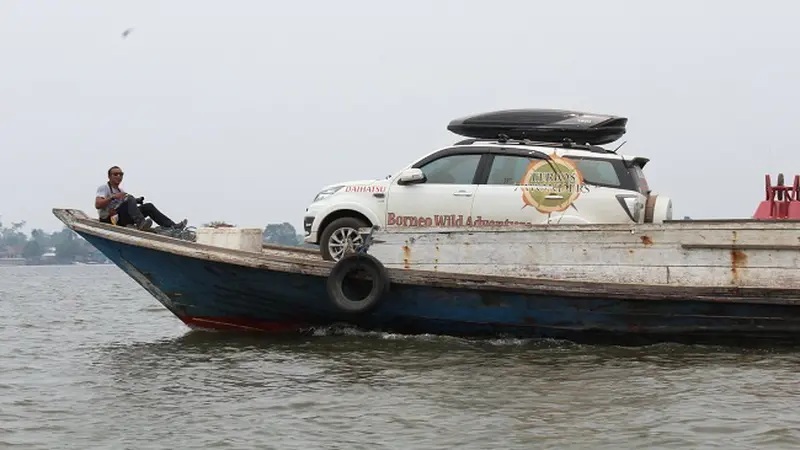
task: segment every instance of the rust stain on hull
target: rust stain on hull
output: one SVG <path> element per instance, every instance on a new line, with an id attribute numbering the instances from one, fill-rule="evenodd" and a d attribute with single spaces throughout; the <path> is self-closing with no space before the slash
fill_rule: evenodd
<path id="1" fill-rule="evenodd" d="M 732 281 L 735 282 L 739 281 L 739 269 L 747 266 L 747 256 L 744 251 L 736 249 L 732 249 L 730 253 L 731 263 L 731 267 Z"/>
<path id="2" fill-rule="evenodd" d="M 404 266 L 405 270 L 410 268 L 411 252 L 410 246 L 406 244 L 406 245 L 403 246 L 404 260 Z"/>
<path id="3" fill-rule="evenodd" d="M 653 241 L 652 240 L 649 236 L 645 235 L 644 235 L 640 237 L 640 238 L 642 242 L 645 246 L 649 246 L 653 245 Z"/>
<path id="4" fill-rule="evenodd" d="M 736 285 L 740 280 L 739 268 L 746 266 L 747 262 L 747 256 L 742 250 L 734 248 L 730 251 L 731 269 L 731 282 Z M 733 230 L 732 235 L 732 244 L 735 246 L 738 240 L 738 234 L 736 230 Z"/>

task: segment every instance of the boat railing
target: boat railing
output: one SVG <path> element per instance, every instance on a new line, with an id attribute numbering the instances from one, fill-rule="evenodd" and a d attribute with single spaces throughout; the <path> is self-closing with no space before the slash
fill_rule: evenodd
<path id="1" fill-rule="evenodd" d="M 777 183 L 773 186 L 771 182 L 771 178 L 769 174 L 765 175 L 766 197 L 757 208 L 753 218 L 765 220 L 772 219 L 796 219 L 800 220 L 800 175 L 795 175 L 791 186 L 786 185 L 783 173 L 779 173 L 777 179 Z"/>

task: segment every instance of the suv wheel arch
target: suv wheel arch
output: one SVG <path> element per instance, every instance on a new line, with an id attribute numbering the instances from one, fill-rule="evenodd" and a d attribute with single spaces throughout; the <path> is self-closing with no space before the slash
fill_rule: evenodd
<path id="1" fill-rule="evenodd" d="M 346 231 L 352 233 L 353 230 L 357 231 L 360 228 L 373 226 L 372 222 L 364 215 L 355 211 L 349 210 L 337 211 L 324 219 L 318 230 L 318 239 L 321 257 L 325 260 L 333 261 L 337 259 L 336 256 L 331 254 L 330 241 L 332 236 L 339 230 L 346 229 L 351 229 Z M 356 243 L 360 242 L 357 238 Z"/>

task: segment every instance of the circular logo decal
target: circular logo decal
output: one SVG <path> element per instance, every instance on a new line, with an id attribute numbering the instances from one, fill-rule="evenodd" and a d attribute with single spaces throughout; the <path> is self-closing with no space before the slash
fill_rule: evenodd
<path id="1" fill-rule="evenodd" d="M 565 210 L 579 197 L 583 180 L 581 173 L 573 162 L 568 159 L 552 154 L 550 160 L 535 160 L 530 163 L 520 181 L 522 189 L 522 198 L 525 205 L 532 206 L 543 213 L 558 212 Z"/>

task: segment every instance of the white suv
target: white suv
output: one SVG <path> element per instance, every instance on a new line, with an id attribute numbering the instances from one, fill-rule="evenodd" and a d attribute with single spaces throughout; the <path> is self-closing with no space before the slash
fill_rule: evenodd
<path id="1" fill-rule="evenodd" d="M 671 219 L 672 207 L 669 197 L 651 195 L 642 169 L 649 159 L 641 157 L 624 156 L 594 144 L 574 144 L 571 139 L 582 137 L 579 129 L 571 128 L 555 137 L 569 136 L 565 142 L 537 142 L 507 138 L 521 134 L 518 123 L 516 129 L 503 128 L 500 139 L 483 139 L 479 137 L 494 131 L 478 127 L 469 131 L 464 124 L 469 118 L 452 121 L 448 129 L 467 136 L 478 136 L 432 152 L 385 179 L 344 182 L 324 187 L 305 210 L 304 224 L 305 242 L 319 245 L 324 260 L 339 260 L 346 250 L 360 244 L 359 228 L 377 225 L 385 231 L 400 228 L 473 228 L 550 224 L 620 223 L 660 222 Z M 540 118 L 543 111 L 549 114 L 569 114 L 568 119 L 588 117 L 582 125 L 597 134 L 597 123 L 621 119 L 579 113 L 549 110 L 514 110 L 488 114 L 517 114 L 513 118 L 526 113 Z M 542 138 L 529 127 L 525 131 L 526 135 Z M 553 125 L 546 130 L 548 139 L 553 136 Z M 537 133 L 542 127 L 540 123 L 535 125 Z M 595 134 L 595 142 L 603 140 Z"/>

